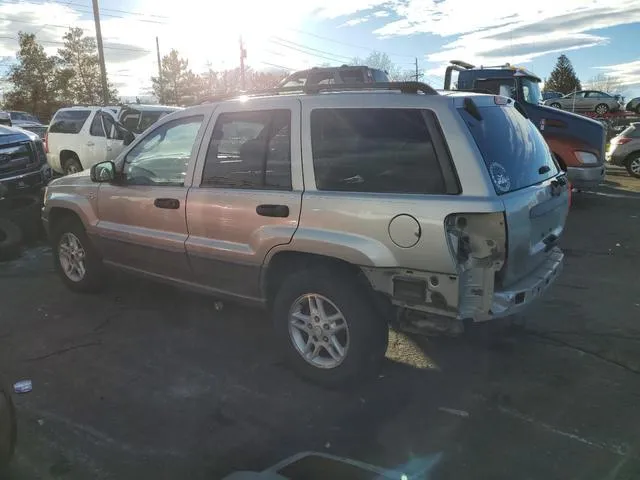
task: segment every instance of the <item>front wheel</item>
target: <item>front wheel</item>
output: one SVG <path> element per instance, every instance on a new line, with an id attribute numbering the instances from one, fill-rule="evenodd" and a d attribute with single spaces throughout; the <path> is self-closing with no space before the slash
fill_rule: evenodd
<path id="1" fill-rule="evenodd" d="M 625 166 L 629 174 L 637 178 L 640 178 L 640 153 L 635 153 L 630 156 L 625 162 Z"/>
<path id="2" fill-rule="evenodd" d="M 85 293 L 99 291 L 103 284 L 104 276 L 101 258 L 87 235 L 82 223 L 77 219 L 70 217 L 54 228 L 52 250 L 53 248 L 54 265 L 66 285 L 72 290 Z"/>
<path id="3" fill-rule="evenodd" d="M 598 104 L 595 108 L 595 113 L 599 115 L 603 115 L 607 113 L 609 110 L 609 109 L 608 105 L 604 104 Z"/>
<path id="4" fill-rule="evenodd" d="M 560 103 L 554 102 L 555 103 L 551 103 L 550 106 L 554 108 L 560 109 L 562 108 Z"/>
<path id="5" fill-rule="evenodd" d="M 292 368 L 303 377 L 325 386 L 336 387 L 371 376 L 377 372 L 384 357 L 388 341 L 388 326 L 385 319 L 376 312 L 365 287 L 360 285 L 354 277 L 324 268 L 316 268 L 291 274 L 282 284 L 273 303 L 273 313 L 276 333 Z"/>

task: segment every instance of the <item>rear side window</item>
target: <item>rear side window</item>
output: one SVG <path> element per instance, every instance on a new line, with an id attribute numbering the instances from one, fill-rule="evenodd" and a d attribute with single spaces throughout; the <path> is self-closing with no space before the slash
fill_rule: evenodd
<path id="1" fill-rule="evenodd" d="M 372 69 L 371 71 L 374 81 L 374 82 L 378 82 L 383 83 L 389 82 L 389 80 L 388 76 L 384 71 L 376 69 Z"/>
<path id="2" fill-rule="evenodd" d="M 340 70 L 339 73 L 341 79 L 343 83 L 348 84 L 357 84 L 365 82 L 364 73 L 362 69 L 354 69 L 350 70 Z"/>
<path id="3" fill-rule="evenodd" d="M 55 116 L 49 128 L 49 133 L 62 133 L 75 134 L 79 133 L 90 114 L 90 110 L 64 110 L 58 112 Z"/>
<path id="4" fill-rule="evenodd" d="M 543 137 L 534 125 L 513 107 L 486 106 L 477 108 L 479 115 L 473 116 L 462 107 L 458 110 L 467 125 L 481 153 L 497 193 L 501 194 L 521 189 L 536 184 L 554 176 L 558 173 L 557 166 Z"/>
<path id="5" fill-rule="evenodd" d="M 316 182 L 318 190 L 361 192 L 430 194 L 447 194 L 443 175 L 425 119 L 425 111 L 414 109 L 372 109 L 316 109 L 311 112 L 311 127 L 313 160 Z"/>
<path id="6" fill-rule="evenodd" d="M 203 186 L 223 188 L 256 189 L 291 190 L 291 142 L 290 137 L 291 115 L 289 110 L 270 110 L 219 114 L 207 152 L 202 182 Z"/>

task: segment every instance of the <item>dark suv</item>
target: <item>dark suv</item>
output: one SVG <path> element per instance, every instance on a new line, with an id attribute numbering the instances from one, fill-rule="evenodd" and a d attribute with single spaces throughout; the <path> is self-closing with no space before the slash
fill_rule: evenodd
<path id="1" fill-rule="evenodd" d="M 16 193 L 23 193 L 38 191 L 49 178 L 50 174 L 42 141 L 38 135 L 32 132 L 17 128 L 0 125 L 0 184 L 7 188 L 1 189 L 9 195 Z"/>
<path id="2" fill-rule="evenodd" d="M 279 87 L 301 87 L 322 84 L 350 84 L 373 83 L 386 83 L 390 81 L 388 75 L 385 71 L 364 66 L 348 66 L 344 65 L 340 67 L 330 67 L 314 68 L 296 72 L 290 75 L 281 82 Z"/>

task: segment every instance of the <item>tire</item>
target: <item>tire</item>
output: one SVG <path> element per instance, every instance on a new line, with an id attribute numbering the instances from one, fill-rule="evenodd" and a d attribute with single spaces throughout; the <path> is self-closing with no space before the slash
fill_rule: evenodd
<path id="1" fill-rule="evenodd" d="M 625 166 L 627 170 L 630 175 L 636 178 L 640 178 L 640 152 L 632 154 L 625 160 Z"/>
<path id="2" fill-rule="evenodd" d="M 554 108 L 561 109 L 562 109 L 562 107 L 560 103 L 554 102 L 555 103 L 551 103 L 550 106 Z"/>
<path id="3" fill-rule="evenodd" d="M 636 105 L 635 112 L 640 115 L 640 103 L 637 107 Z"/>
<path id="4" fill-rule="evenodd" d="M 598 115 L 603 115 L 609 112 L 609 108 L 608 105 L 604 104 L 599 104 L 594 108 L 594 112 Z"/>
<path id="5" fill-rule="evenodd" d="M 104 268 L 100 256 L 87 235 L 82 223 L 76 218 L 68 218 L 61 221 L 59 225 L 55 226 L 52 236 L 52 245 L 54 264 L 55 268 L 68 288 L 74 291 L 84 293 L 94 293 L 100 291 L 104 282 Z"/>
<path id="6" fill-rule="evenodd" d="M 63 168 L 65 175 L 69 175 L 83 171 L 83 168 L 81 163 L 77 156 L 70 156 L 64 163 Z"/>
<path id="7" fill-rule="evenodd" d="M 388 342 L 388 324 L 374 309 L 373 302 L 365 287 L 360 285 L 354 275 L 345 275 L 340 270 L 321 267 L 312 268 L 291 274 L 283 282 L 274 299 L 272 311 L 277 338 L 284 350 L 288 361 L 293 370 L 304 378 L 327 387 L 337 387 L 372 376 L 377 373 L 385 354 Z M 310 301 L 323 303 L 325 315 L 323 319 L 321 313 L 316 317 L 308 315 L 307 329 L 293 328 L 291 314 L 302 304 L 299 315 L 304 316 L 313 312 L 306 308 Z M 306 359 L 301 352 L 301 342 L 313 345 L 312 338 L 317 338 L 318 342 L 310 348 L 319 354 L 312 359 Z M 342 315 L 343 321 L 336 320 L 336 330 L 328 326 L 328 317 L 335 317 L 336 312 Z M 342 346 L 344 354 L 338 362 L 329 352 L 341 356 L 334 346 L 336 340 Z M 317 333 L 317 337 L 305 332 L 310 332 Z M 329 348 L 317 346 L 321 343 Z M 337 329 L 345 324 L 347 328 Z"/>
<path id="8" fill-rule="evenodd" d="M 17 440 L 17 426 L 15 410 L 9 391 L 4 388 L 3 384 L 0 384 L 0 478 L 4 478 L 3 474 L 5 474 L 14 452 Z"/>
<path id="9" fill-rule="evenodd" d="M 19 254 L 20 248 L 20 244 L 22 240 L 22 231 L 13 221 L 4 218 L 0 218 L 0 259 L 9 259 L 14 258 Z"/>

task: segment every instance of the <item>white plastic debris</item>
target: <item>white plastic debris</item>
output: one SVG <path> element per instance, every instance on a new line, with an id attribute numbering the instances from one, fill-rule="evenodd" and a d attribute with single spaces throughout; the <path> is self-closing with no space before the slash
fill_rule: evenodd
<path id="1" fill-rule="evenodd" d="M 616 243 L 616 247 L 621 247 L 621 244 L 620 243 Z"/>
<path id="2" fill-rule="evenodd" d="M 330 442 L 326 442 L 325 444 L 325 448 L 328 449 L 332 446 L 331 445 Z"/>
<path id="3" fill-rule="evenodd" d="M 451 408 L 445 407 L 440 407 L 437 409 L 443 412 L 462 417 L 467 418 L 465 417 L 469 417 L 469 413 L 466 411 Z"/>
<path id="4" fill-rule="evenodd" d="M 221 301 L 216 301 L 214 304 L 214 309 L 217 311 L 222 311 L 224 307 L 224 303 Z"/>
<path id="5" fill-rule="evenodd" d="M 27 379 L 28 380 L 23 380 L 19 381 L 14 384 L 14 391 L 17 395 L 18 394 L 28 393 L 32 391 L 32 381 Z"/>

